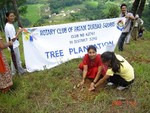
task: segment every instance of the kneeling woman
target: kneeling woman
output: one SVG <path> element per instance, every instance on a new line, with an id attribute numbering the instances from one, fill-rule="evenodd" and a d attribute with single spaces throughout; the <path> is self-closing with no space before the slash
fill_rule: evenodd
<path id="1" fill-rule="evenodd" d="M 80 63 L 79 67 L 83 72 L 82 77 L 83 75 L 83 78 L 79 85 L 79 86 L 84 84 L 85 83 L 85 79 L 87 78 L 91 78 L 89 79 L 93 80 L 93 82 L 98 80 L 104 76 L 106 74 L 107 66 L 104 66 L 102 63 L 101 57 L 99 53 L 98 55 L 97 52 L 96 48 L 92 45 L 88 47 L 87 52 L 89 53 L 85 54 L 85 55 L 82 62 Z"/>
<path id="2" fill-rule="evenodd" d="M 113 52 L 105 52 L 101 55 L 102 61 L 103 63 L 108 66 L 108 69 L 105 76 L 101 79 L 95 83 L 91 84 L 89 91 L 90 89 L 90 91 L 94 90 L 97 86 L 102 84 L 103 82 L 107 80 L 108 81 L 108 85 L 113 85 L 113 84 L 119 87 L 117 87 L 118 90 L 122 90 L 126 88 L 127 88 L 127 86 L 131 84 L 132 82 L 133 84 L 134 78 L 134 70 L 132 66 L 120 55 L 118 55 Z"/>

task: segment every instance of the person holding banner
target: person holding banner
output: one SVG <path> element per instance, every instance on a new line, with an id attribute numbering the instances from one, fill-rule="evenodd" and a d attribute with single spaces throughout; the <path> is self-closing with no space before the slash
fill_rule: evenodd
<path id="1" fill-rule="evenodd" d="M 19 34 L 24 30 L 21 28 L 16 32 L 18 33 L 16 33 L 13 23 L 15 19 L 15 17 L 14 12 L 7 12 L 6 15 L 6 21 L 5 30 L 6 40 L 7 42 L 11 40 L 13 41 L 13 45 L 11 46 L 10 47 L 11 55 L 13 63 L 11 66 L 12 67 L 12 71 L 14 74 L 16 69 L 18 73 L 21 74 L 25 73 L 26 72 L 25 69 L 22 68 L 21 63 L 20 57 L 19 44 L 18 38 Z M 15 65 L 15 69 L 14 67 Z"/>
<path id="2" fill-rule="evenodd" d="M 1 36 L 0 37 L 0 91 L 4 93 L 8 91 L 13 84 L 12 79 L 12 77 L 10 71 L 9 66 L 5 57 L 3 53 L 3 49 L 4 49 L 12 45 L 13 43 L 14 42 L 10 41 L 5 44 L 3 44 Z"/>
<path id="3" fill-rule="evenodd" d="M 126 18 L 125 23 L 125 25 L 121 35 L 118 41 L 118 49 L 119 51 L 123 51 L 123 47 L 125 39 L 127 36 L 130 30 L 131 23 L 132 22 L 130 21 L 135 19 L 132 13 L 127 12 L 127 5 L 126 4 L 122 4 L 120 7 L 121 11 L 120 17 L 125 17 Z"/>
<path id="4" fill-rule="evenodd" d="M 118 86 L 117 88 L 118 90 L 122 90 L 126 88 L 128 88 L 128 87 L 132 82 L 133 84 L 134 78 L 134 70 L 132 66 L 120 55 L 116 54 L 113 52 L 104 52 L 101 56 L 103 64 L 107 65 L 108 67 L 108 69 L 105 76 L 96 83 L 90 87 L 89 91 L 91 91 L 95 90 L 96 87 L 100 85 L 105 81 L 108 81 L 107 85 L 114 85 Z"/>
<path id="5" fill-rule="evenodd" d="M 105 75 L 107 68 L 108 67 L 102 64 L 102 63 L 100 54 L 97 54 L 97 51 L 95 47 L 96 46 L 90 45 L 87 50 L 88 53 L 86 54 L 85 55 L 82 62 L 80 63 L 79 68 L 83 73 L 82 72 L 82 77 L 83 77 L 81 82 L 79 83 L 77 87 L 78 87 L 84 84 L 85 83 L 85 79 L 88 78 L 92 80 L 93 82 L 90 84 L 95 83 L 101 78 Z"/>

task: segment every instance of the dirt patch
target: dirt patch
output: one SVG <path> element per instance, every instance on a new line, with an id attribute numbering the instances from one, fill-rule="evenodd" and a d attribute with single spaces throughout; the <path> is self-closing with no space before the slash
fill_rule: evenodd
<path id="1" fill-rule="evenodd" d="M 98 96 L 99 92 L 100 89 L 105 87 L 105 83 L 102 85 L 96 88 L 96 90 L 90 92 L 89 90 L 88 90 L 92 81 L 93 80 L 87 79 L 86 80 L 84 85 L 79 87 L 74 87 L 81 82 L 82 78 L 82 76 L 79 70 L 75 70 L 73 75 L 77 75 L 76 76 L 72 76 L 71 80 L 70 81 L 73 85 L 72 90 L 70 92 L 71 97 L 76 101 L 82 102 L 83 101 L 89 101 L 94 99 L 97 94 Z"/>

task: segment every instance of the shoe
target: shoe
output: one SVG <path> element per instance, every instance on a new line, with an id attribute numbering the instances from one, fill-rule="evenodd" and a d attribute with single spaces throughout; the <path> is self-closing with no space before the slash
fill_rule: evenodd
<path id="1" fill-rule="evenodd" d="M 24 69 L 24 73 L 28 72 L 27 71 L 27 69 Z"/>
<path id="2" fill-rule="evenodd" d="M 27 69 L 23 69 L 23 71 L 22 72 L 18 72 L 18 75 L 23 75 L 27 73 Z"/>
<path id="3" fill-rule="evenodd" d="M 123 90 L 127 88 L 128 87 L 118 86 L 117 89 L 118 90 L 122 91 Z"/>
<path id="4" fill-rule="evenodd" d="M 110 86 L 114 85 L 114 83 L 110 82 L 108 82 L 107 85 Z"/>
<path id="5" fill-rule="evenodd" d="M 11 73 L 13 77 L 16 73 L 12 72 L 13 73 Z"/>
<path id="6" fill-rule="evenodd" d="M 119 49 L 118 51 L 123 51 L 123 49 Z"/>

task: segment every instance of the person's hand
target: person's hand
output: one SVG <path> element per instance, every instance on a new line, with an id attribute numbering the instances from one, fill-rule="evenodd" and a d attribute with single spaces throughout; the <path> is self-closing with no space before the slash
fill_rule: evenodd
<path id="1" fill-rule="evenodd" d="M 20 26 L 17 32 L 18 34 L 22 32 L 24 28 L 20 28 Z"/>
<path id="2" fill-rule="evenodd" d="M 16 38 L 18 39 L 19 34 L 23 31 L 24 28 L 19 28 L 15 37 Z"/>
<path id="3" fill-rule="evenodd" d="M 90 85 L 89 91 L 94 91 L 95 89 L 95 84 L 92 82 Z"/>
<path id="4" fill-rule="evenodd" d="M 77 86 L 78 87 L 82 86 L 85 82 L 84 78 Z"/>
<path id="5" fill-rule="evenodd" d="M 74 89 L 79 88 L 79 87 L 84 85 L 85 81 L 84 78 L 81 82 L 74 86 Z"/>
<path id="6" fill-rule="evenodd" d="M 83 85 L 85 82 L 84 78 L 80 83 L 80 85 Z"/>
<path id="7" fill-rule="evenodd" d="M 128 15 L 126 15 L 125 18 L 130 18 L 130 16 Z"/>
<path id="8" fill-rule="evenodd" d="M 13 41 L 12 40 L 8 42 L 8 45 L 11 46 L 13 45 Z"/>
<path id="9" fill-rule="evenodd" d="M 18 34 L 19 33 L 23 31 L 23 28 L 19 28 L 18 30 Z"/>
<path id="10" fill-rule="evenodd" d="M 17 37 L 15 38 L 12 39 L 13 42 L 19 38 Z"/>

